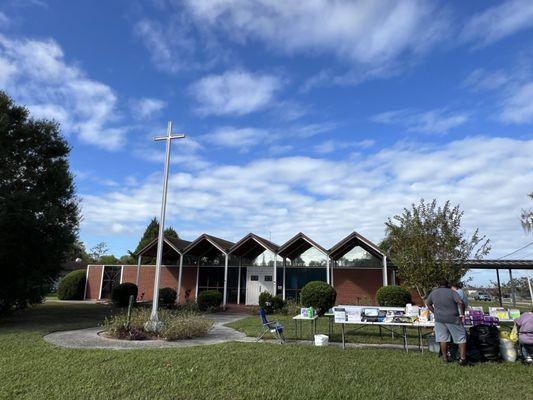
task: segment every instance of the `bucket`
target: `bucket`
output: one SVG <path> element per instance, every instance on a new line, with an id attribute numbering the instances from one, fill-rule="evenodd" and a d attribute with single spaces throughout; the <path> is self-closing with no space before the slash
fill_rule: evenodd
<path id="1" fill-rule="evenodd" d="M 327 346 L 329 341 L 329 337 L 327 335 L 321 334 L 317 334 L 315 335 L 314 336 L 315 342 L 315 346 Z"/>
<path id="2" fill-rule="evenodd" d="M 428 349 L 430 352 L 439 353 L 440 351 L 440 345 L 435 340 L 435 335 L 432 334 L 427 337 L 428 345 Z"/>

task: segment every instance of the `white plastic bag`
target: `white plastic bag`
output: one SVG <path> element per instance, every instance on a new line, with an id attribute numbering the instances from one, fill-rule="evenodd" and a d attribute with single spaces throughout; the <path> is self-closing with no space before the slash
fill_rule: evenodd
<path id="1" fill-rule="evenodd" d="M 517 353 L 516 348 L 514 342 L 509 339 L 501 338 L 500 341 L 500 352 L 503 360 L 510 362 L 515 362 L 517 358 Z"/>

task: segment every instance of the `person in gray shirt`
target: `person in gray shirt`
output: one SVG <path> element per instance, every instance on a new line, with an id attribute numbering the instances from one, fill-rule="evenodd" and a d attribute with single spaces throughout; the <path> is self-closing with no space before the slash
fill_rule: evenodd
<path id="1" fill-rule="evenodd" d="M 456 292 L 449 288 L 448 282 L 444 280 L 439 283 L 439 287 L 433 290 L 427 298 L 426 303 L 430 311 L 434 313 L 435 319 L 435 335 L 436 341 L 440 343 L 441 350 L 444 361 L 448 362 L 448 344 L 451 340 L 458 345 L 460 353 L 460 365 L 467 365 L 466 354 L 466 331 L 463 324 L 464 319 L 465 307 L 463 300 Z"/>

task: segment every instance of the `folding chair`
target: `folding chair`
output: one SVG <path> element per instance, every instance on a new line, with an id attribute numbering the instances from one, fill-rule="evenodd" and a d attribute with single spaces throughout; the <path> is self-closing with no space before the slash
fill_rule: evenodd
<path id="1" fill-rule="evenodd" d="M 265 311 L 261 308 L 259 312 L 259 315 L 261 319 L 263 329 L 261 333 L 257 338 L 257 341 L 261 340 L 266 333 L 273 333 L 279 341 L 281 345 L 285 340 L 283 334 L 283 325 L 279 324 L 277 321 L 273 321 L 269 322 L 266 315 Z"/>

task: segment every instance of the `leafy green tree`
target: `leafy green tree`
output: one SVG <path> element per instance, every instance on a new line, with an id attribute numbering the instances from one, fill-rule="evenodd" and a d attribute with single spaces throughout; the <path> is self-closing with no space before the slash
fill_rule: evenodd
<path id="1" fill-rule="evenodd" d="M 436 286 L 441 279 L 446 279 L 450 281 L 459 281 L 466 273 L 465 261 L 470 258 L 480 259 L 490 251 L 489 241 L 476 230 L 470 237 L 461 228 L 461 221 L 463 213 L 458 206 L 452 207 L 448 200 L 443 207 L 437 206 L 437 200 L 427 203 L 422 199 L 418 205 L 412 204 L 411 209 L 404 208 L 402 214 L 389 218 L 386 224 L 386 238 L 381 244 L 389 254 L 392 261 L 398 269 L 398 275 L 403 286 L 415 290 L 424 298 L 432 288 Z"/>
<path id="2" fill-rule="evenodd" d="M 102 255 L 98 261 L 99 264 L 108 265 L 117 265 L 121 264 L 119 260 L 113 255 Z"/>
<path id="3" fill-rule="evenodd" d="M 145 247 L 151 242 L 158 237 L 159 229 L 159 224 L 158 219 L 154 217 L 150 222 L 144 232 L 143 235 L 136 248 L 135 251 L 130 253 L 132 255 L 136 253 Z M 179 238 L 179 236 L 175 230 L 170 226 L 164 230 L 164 235 L 167 237 Z"/>
<path id="4" fill-rule="evenodd" d="M 2 279 L 0 279 L 0 312 L 6 312 L 14 307 L 21 308 L 41 301 L 46 289 L 46 283 L 56 278 L 61 270 L 61 264 L 66 260 L 76 240 L 79 220 L 78 201 L 76 197 L 72 174 L 69 171 L 68 157 L 70 150 L 67 143 L 60 133 L 58 124 L 52 121 L 31 119 L 27 109 L 15 104 L 4 92 L 0 92 L 0 265 L 2 269 Z"/>
<path id="5" fill-rule="evenodd" d="M 93 262 L 101 262 L 101 259 L 109 250 L 106 243 L 104 242 L 100 242 L 90 250 L 90 255 Z"/>

